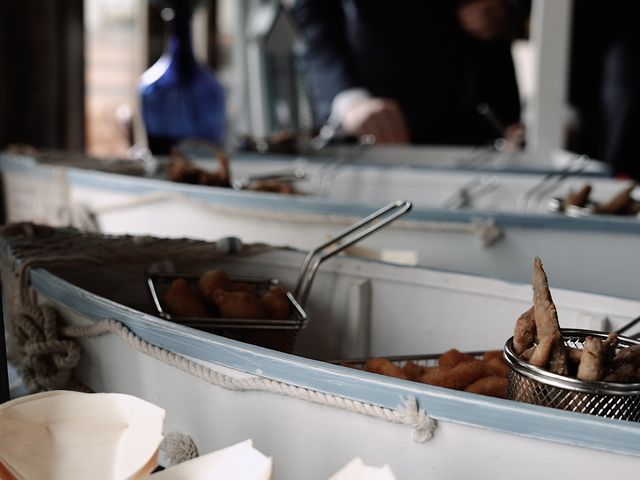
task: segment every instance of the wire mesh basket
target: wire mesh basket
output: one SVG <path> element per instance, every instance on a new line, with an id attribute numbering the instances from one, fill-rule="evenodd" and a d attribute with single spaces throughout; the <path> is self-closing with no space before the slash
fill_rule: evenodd
<path id="1" fill-rule="evenodd" d="M 385 356 L 381 357 L 397 366 L 401 368 L 405 366 L 408 362 L 412 362 L 419 366 L 431 368 L 438 366 L 438 362 L 443 353 L 438 354 L 423 354 L 413 355 L 391 356 Z M 364 357 L 362 358 L 358 358 L 335 360 L 330 361 L 329 363 L 337 364 L 348 367 L 360 369 L 364 369 L 366 362 L 375 357 Z M 477 359 L 481 359 L 485 353 L 484 351 L 475 351 L 471 352 L 465 352 L 462 354 L 471 356 Z"/>
<path id="2" fill-rule="evenodd" d="M 285 352 L 292 352 L 298 330 L 304 327 L 307 321 L 307 316 L 305 312 L 291 293 L 287 291 L 286 296 L 289 306 L 290 317 L 286 319 L 229 319 L 212 317 L 184 317 L 172 314 L 167 311 L 162 300 L 164 294 L 174 280 L 181 278 L 186 280 L 194 289 L 197 285 L 199 277 L 195 275 L 183 274 L 153 274 L 148 277 L 148 285 L 151 296 L 158 313 L 163 318 L 187 326 L 211 333 Z M 280 283 L 274 279 L 264 279 L 241 277 L 232 277 L 233 281 L 252 285 L 261 293 Z"/>
<path id="3" fill-rule="evenodd" d="M 618 383 L 599 381 L 584 381 L 555 374 L 530 364 L 517 356 L 513 350 L 513 337 L 506 341 L 504 349 L 504 357 L 510 368 L 508 376 L 508 399 L 538 405 L 599 416 L 636 422 L 640 421 L 640 383 Z M 581 349 L 587 336 L 595 337 L 603 340 L 607 338 L 607 333 L 587 330 L 561 329 L 565 346 Z M 617 350 L 640 343 L 634 339 L 619 336 Z"/>
<path id="4" fill-rule="evenodd" d="M 306 325 L 307 317 L 304 308 L 315 276 L 322 262 L 379 230 L 411 210 L 412 204 L 407 201 L 396 201 L 385 206 L 347 228 L 332 239 L 320 245 L 308 253 L 301 267 L 294 293 L 286 292 L 290 315 L 285 319 L 253 318 L 219 318 L 216 312 L 210 311 L 211 315 L 204 317 L 188 317 L 171 314 L 163 303 L 164 294 L 172 282 L 180 278 L 185 280 L 195 290 L 199 279 L 199 275 L 159 274 L 150 274 L 147 280 L 148 288 L 159 316 L 168 320 L 187 326 L 226 337 L 261 346 L 289 353 L 293 350 L 298 331 Z M 279 284 L 278 279 L 263 279 L 231 277 L 230 281 L 253 284 L 260 295 Z"/>

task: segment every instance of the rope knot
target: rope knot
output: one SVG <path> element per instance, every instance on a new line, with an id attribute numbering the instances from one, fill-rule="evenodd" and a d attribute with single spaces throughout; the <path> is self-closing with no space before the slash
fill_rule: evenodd
<path id="1" fill-rule="evenodd" d="M 178 432 L 169 432 L 163 439 L 159 448 L 161 453 L 165 456 L 169 466 L 175 465 L 195 458 L 199 456 L 199 453 L 196 445 L 194 441 L 189 435 Z"/>
<path id="2" fill-rule="evenodd" d="M 56 310 L 50 306 L 20 305 L 13 320 L 13 324 L 16 346 L 21 358 L 20 369 L 26 384 L 30 389 L 41 390 L 52 390 L 65 387 L 72 383 L 73 371 L 81 359 L 81 351 L 79 345 L 72 340 L 59 338 L 58 325 L 59 321 Z"/>
<path id="3" fill-rule="evenodd" d="M 415 397 L 411 396 L 406 399 L 404 404 L 404 408 L 402 412 L 404 424 L 414 427 L 413 440 L 417 443 L 423 443 L 429 440 L 433 437 L 437 424 L 436 420 L 430 417 L 423 411 L 418 408 L 417 402 Z"/>
<path id="4" fill-rule="evenodd" d="M 503 233 L 493 219 L 489 219 L 487 220 L 477 220 L 473 222 L 473 226 L 480 239 L 483 248 L 489 248 L 500 239 L 503 237 Z"/>

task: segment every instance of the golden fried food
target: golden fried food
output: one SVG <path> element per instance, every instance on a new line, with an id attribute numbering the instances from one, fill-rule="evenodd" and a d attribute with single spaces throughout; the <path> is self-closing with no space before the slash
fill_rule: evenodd
<path id="1" fill-rule="evenodd" d="M 419 365 L 412 361 L 407 361 L 402 368 L 403 371 L 407 378 L 408 379 L 414 381 L 418 381 L 429 369 L 420 365 Z"/>
<path id="2" fill-rule="evenodd" d="M 593 337 L 587 337 L 584 342 L 583 349 L 576 377 L 581 380 L 590 381 L 599 381 L 603 376 L 603 358 L 604 354 L 603 349 L 603 343 L 600 339 Z"/>
<path id="3" fill-rule="evenodd" d="M 519 355 L 534 344 L 536 333 L 536 327 L 534 313 L 534 308 L 533 306 L 525 312 L 517 319 L 514 330 L 513 341 L 513 346 L 515 353 Z"/>
<path id="4" fill-rule="evenodd" d="M 562 340 L 561 334 L 559 332 L 555 334 L 550 334 L 542 338 L 535 347 L 531 356 L 529 359 L 529 363 L 540 368 L 547 368 L 547 366 L 550 362 L 551 356 L 554 349 Z"/>
<path id="5" fill-rule="evenodd" d="M 239 281 L 234 281 L 226 288 L 230 291 L 240 292 L 244 292 L 258 297 L 258 286 L 256 283 Z"/>
<path id="6" fill-rule="evenodd" d="M 221 182 L 222 186 L 231 187 L 231 180 L 230 163 L 228 157 L 223 151 L 219 150 L 216 155 L 219 165 L 219 169 L 217 173 L 218 174 L 218 178 Z"/>
<path id="7" fill-rule="evenodd" d="M 494 374 L 492 367 L 485 362 L 477 360 L 463 362 L 450 369 L 438 367 L 431 370 L 424 374 L 419 380 L 423 383 L 458 390 L 463 390 L 469 385 L 486 376 L 490 376 Z"/>
<path id="8" fill-rule="evenodd" d="M 478 380 L 465 388 L 465 391 L 478 394 L 501 398 L 507 398 L 507 384 L 508 382 L 506 377 L 498 376 L 486 376 Z"/>
<path id="9" fill-rule="evenodd" d="M 422 366 L 413 361 L 406 361 L 401 368 L 386 358 L 372 358 L 365 363 L 364 370 L 380 374 L 419 382 L 431 385 L 458 390 L 465 390 L 477 393 L 505 398 L 506 394 L 506 380 L 508 373 L 508 368 L 501 351 L 489 351 L 484 354 L 482 359 L 477 358 L 461 352 L 456 349 L 451 349 L 439 357 L 444 363 L 434 367 Z M 483 378 L 488 378 L 488 381 L 478 382 Z"/>
<path id="10" fill-rule="evenodd" d="M 621 214 L 626 213 L 625 210 L 631 206 L 634 202 L 631 194 L 637 185 L 635 183 L 630 185 L 618 193 L 607 202 L 599 205 L 594 208 L 595 213 L 604 214 Z"/>
<path id="11" fill-rule="evenodd" d="M 549 363 L 549 370 L 554 373 L 564 375 L 568 375 L 567 355 L 560 331 L 556 309 L 551 296 L 545 271 L 543 270 L 540 258 L 536 257 L 534 261 L 533 290 L 534 315 L 536 328 L 536 335 L 538 343 L 538 347 L 532 357 L 539 361 L 543 360 L 544 349 L 539 356 L 538 351 L 542 342 L 550 348 Z M 552 337 L 551 339 L 545 340 L 546 337 Z"/>
<path id="12" fill-rule="evenodd" d="M 592 188 L 590 184 L 586 184 L 576 191 L 570 191 L 570 192 L 566 200 L 566 204 L 575 206 L 580 207 L 584 207 L 588 201 Z"/>
<path id="13" fill-rule="evenodd" d="M 167 167 L 167 176 L 169 180 L 176 182 L 211 186 L 230 187 L 230 173 L 228 157 L 222 152 L 218 152 L 217 157 L 219 168 L 215 171 L 211 172 L 200 168 L 192 164 L 189 159 L 178 150 L 174 148 L 171 153 L 170 161 Z"/>
<path id="14" fill-rule="evenodd" d="M 208 316 L 207 308 L 199 296 L 189 285 L 185 279 L 180 278 L 173 281 L 168 289 L 163 296 L 163 300 L 165 307 L 171 314 L 188 317 L 204 317 Z"/>
<path id="15" fill-rule="evenodd" d="M 253 191 L 268 192 L 286 194 L 290 195 L 294 195 L 298 193 L 292 184 L 289 182 L 274 180 L 263 180 L 254 182 L 248 186 L 248 189 Z"/>
<path id="16" fill-rule="evenodd" d="M 201 171 L 195 167 L 184 157 L 180 154 L 174 152 L 170 161 L 167 167 L 167 176 L 169 180 L 176 182 L 192 184 L 198 184 L 199 178 Z"/>
<path id="17" fill-rule="evenodd" d="M 640 202 L 634 200 L 632 193 L 637 184 L 632 184 L 615 194 L 611 199 L 604 203 L 597 204 L 593 202 L 593 213 L 597 214 L 616 215 L 635 215 L 640 212 Z M 591 185 L 586 184 L 577 191 L 571 191 L 563 203 L 565 207 L 571 206 L 584 207 L 588 205 L 591 192 Z"/>
<path id="18" fill-rule="evenodd" d="M 439 366 L 445 368 L 452 368 L 460 363 L 473 360 L 477 360 L 473 356 L 463 353 L 454 348 L 453 348 L 439 356 L 438 363 Z"/>
<path id="19" fill-rule="evenodd" d="M 636 366 L 636 367 L 640 365 L 640 344 L 620 350 L 613 359 L 613 365 L 621 365 L 624 363 L 630 363 Z"/>
<path id="20" fill-rule="evenodd" d="M 524 360 L 529 362 L 532 356 L 536 349 L 536 346 L 532 346 L 526 350 L 521 354 L 520 353 L 520 358 Z"/>
<path id="21" fill-rule="evenodd" d="M 230 292 L 220 289 L 213 291 L 212 300 L 219 309 L 220 317 L 232 319 L 256 319 L 267 318 L 267 312 L 261 300 L 255 296 L 245 292 Z"/>
<path id="22" fill-rule="evenodd" d="M 504 363 L 503 356 L 503 351 L 501 350 L 489 350 L 491 351 L 486 351 L 483 353 L 482 360 L 486 361 L 490 361 L 494 359 L 497 359 Z"/>
<path id="23" fill-rule="evenodd" d="M 225 187 L 229 186 L 228 178 L 222 173 L 218 171 L 214 172 L 209 172 L 202 170 L 198 170 L 197 184 L 202 185 L 208 186 Z"/>
<path id="24" fill-rule="evenodd" d="M 630 382 L 634 380 L 634 375 L 636 371 L 636 367 L 632 364 L 624 364 L 614 370 L 605 377 L 604 380 L 609 382 L 624 383 Z"/>
<path id="25" fill-rule="evenodd" d="M 490 366 L 495 375 L 505 377 L 507 377 L 509 371 L 509 367 L 502 357 L 492 357 L 485 361 L 486 364 Z"/>
<path id="26" fill-rule="evenodd" d="M 291 313 L 290 308 L 290 302 L 287 294 L 287 290 L 282 287 L 273 287 L 261 297 L 261 299 L 269 315 L 269 318 L 282 320 L 290 318 Z"/>
<path id="27" fill-rule="evenodd" d="M 586 337 L 581 348 L 577 348 L 566 346 L 558 324 L 557 313 L 549 291 L 547 279 L 539 258 L 535 258 L 534 265 L 534 275 L 533 282 L 534 298 L 535 344 L 518 353 L 519 358 L 533 365 L 564 376 L 574 375 L 578 380 L 588 381 L 635 382 L 640 381 L 640 344 L 619 349 L 618 335 L 610 332 L 604 340 L 593 336 Z M 526 316 L 527 312 L 516 320 L 515 333 L 524 331 L 522 318 Z M 519 351 L 529 342 L 527 340 L 519 344 Z M 516 342 L 514 337 L 514 352 Z"/>
<path id="28" fill-rule="evenodd" d="M 224 271 L 218 270 L 208 270 L 201 275 L 199 279 L 198 286 L 199 290 L 203 297 L 212 301 L 213 297 L 213 292 L 219 289 L 227 290 L 231 282 L 230 278 Z"/>
<path id="29" fill-rule="evenodd" d="M 365 363 L 364 370 L 370 372 L 403 379 L 407 379 L 406 375 L 401 368 L 396 365 L 392 362 L 387 359 L 383 358 L 371 358 Z"/>

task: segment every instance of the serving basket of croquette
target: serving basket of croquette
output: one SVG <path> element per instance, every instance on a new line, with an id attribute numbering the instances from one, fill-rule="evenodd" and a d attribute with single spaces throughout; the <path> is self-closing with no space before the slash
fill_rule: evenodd
<path id="1" fill-rule="evenodd" d="M 285 352 L 292 352 L 298 330 L 305 326 L 307 319 L 306 313 L 293 295 L 275 279 L 232 277 L 223 271 L 210 269 L 200 275 L 155 273 L 150 275 L 147 280 L 150 293 L 159 315 L 167 320 L 207 332 Z"/>
<path id="2" fill-rule="evenodd" d="M 308 320 L 304 307 L 317 271 L 322 262 L 379 230 L 410 211 L 412 207 L 411 202 L 399 200 L 391 203 L 353 224 L 333 238 L 308 252 L 300 269 L 295 288 L 291 291 L 274 278 L 259 278 L 235 277 L 220 269 L 210 269 L 199 275 L 168 273 L 153 273 L 148 276 L 147 283 L 152 300 L 159 316 L 170 321 L 207 332 L 288 353 L 293 351 L 298 331 L 305 326 Z"/>
<path id="3" fill-rule="evenodd" d="M 344 366 L 426 384 L 570 411 L 629 421 L 640 421 L 640 341 L 614 333 L 560 328 L 557 313 L 540 259 L 534 259 L 533 283 L 533 306 L 516 320 L 513 336 L 506 341 L 503 351 L 471 352 L 465 353 L 452 349 L 440 355 L 420 355 L 362 359 L 335 361 Z M 617 332 L 626 331 L 630 324 Z"/>

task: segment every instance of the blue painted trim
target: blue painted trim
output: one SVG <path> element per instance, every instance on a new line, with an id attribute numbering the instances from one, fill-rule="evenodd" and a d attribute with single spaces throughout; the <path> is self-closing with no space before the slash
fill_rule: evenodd
<path id="1" fill-rule="evenodd" d="M 74 168 L 68 168 L 69 183 L 79 186 L 139 195 L 157 192 L 176 193 L 211 204 L 241 208 L 269 210 L 285 213 L 300 213 L 360 217 L 370 214 L 374 208 L 369 204 L 344 203 L 327 199 L 285 196 L 255 192 L 237 192 L 231 189 L 174 183 L 163 179 L 141 177 Z M 485 220 L 493 221 L 501 228 L 516 228 L 571 231 L 597 233 L 640 234 L 640 222 L 635 218 L 608 216 L 599 216 L 575 218 L 542 214 L 468 210 L 449 211 L 436 208 L 415 207 L 404 219 L 420 222 L 443 222 L 467 224 Z M 13 163 L 9 163 L 9 169 L 20 168 Z M 36 168 L 31 164 L 21 169 L 26 170 Z"/>
<path id="2" fill-rule="evenodd" d="M 376 162 L 365 158 L 343 163 L 349 166 L 360 166 L 384 169 L 396 169 L 399 165 L 404 168 L 436 172 L 493 173 L 532 175 L 543 175 L 559 171 L 557 169 L 545 168 L 540 168 L 524 165 L 501 165 L 497 166 L 481 165 L 477 167 L 452 164 L 451 165 L 418 163 L 410 160 L 400 164 Z M 298 160 L 303 160 L 311 164 L 322 165 L 336 160 L 331 156 L 312 154 L 295 155 L 277 154 L 264 154 L 244 152 L 235 152 L 232 159 L 256 161 L 268 161 L 291 162 Z M 602 163 L 603 171 L 584 171 L 575 173 L 571 176 L 583 178 L 609 178 L 612 174 L 606 165 Z M 469 153 L 460 155 L 460 159 L 474 157 L 470 146 Z"/>
<path id="3" fill-rule="evenodd" d="M 85 291 L 42 269 L 31 271 L 31 285 L 41 294 L 94 321 L 110 318 L 121 322 L 141 338 L 179 354 L 187 355 L 197 359 L 311 389 L 395 409 L 403 404 L 403 399 L 409 396 L 417 397 L 419 407 L 434 418 L 548 441 L 636 456 L 640 456 L 640 426 L 635 423 L 596 417 L 474 395 L 372 374 L 300 357 L 282 353 L 190 329 L 132 309 Z"/>
<path id="4" fill-rule="evenodd" d="M 75 185 L 112 191 L 139 194 L 158 192 L 177 193 L 209 203 L 222 206 L 226 205 L 241 208 L 271 210 L 286 213 L 300 213 L 362 217 L 371 213 L 373 206 L 364 204 L 347 204 L 327 199 L 320 199 L 308 197 L 295 197 L 253 192 L 237 192 L 231 189 L 173 183 L 165 180 L 139 177 L 77 169 L 69 169 L 69 181 Z M 586 232 L 599 232 L 629 234 L 640 234 L 640 221 L 634 218 L 602 216 L 575 218 L 545 214 L 520 213 L 468 210 L 450 211 L 434 208 L 415 207 L 405 218 L 409 220 L 431 222 L 446 222 L 468 224 L 485 220 L 495 221 L 498 226 L 508 227 Z"/>

